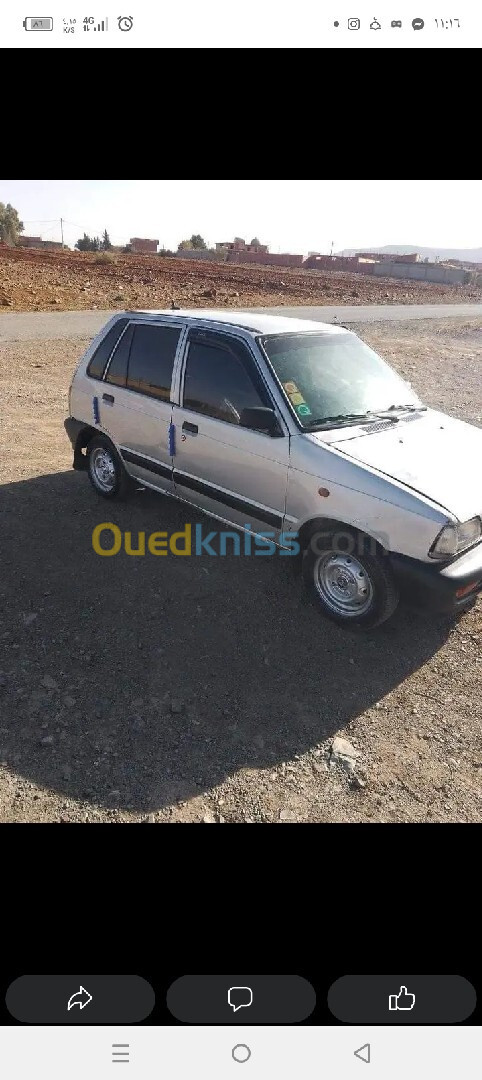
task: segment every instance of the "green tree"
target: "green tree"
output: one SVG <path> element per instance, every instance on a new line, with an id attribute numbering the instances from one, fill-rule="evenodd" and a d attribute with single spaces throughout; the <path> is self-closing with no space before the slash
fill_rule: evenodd
<path id="1" fill-rule="evenodd" d="M 101 250 L 101 240 L 97 237 L 91 238 L 88 234 L 84 233 L 84 236 L 78 240 L 75 246 L 77 250 L 85 252 L 85 251 L 92 252 L 97 252 Z"/>
<path id="2" fill-rule="evenodd" d="M 11 204 L 4 204 L 0 202 L 0 241 L 9 245 L 15 245 L 18 241 L 19 234 L 24 231 L 24 226 L 19 218 L 18 213 Z"/>
<path id="3" fill-rule="evenodd" d="M 83 252 L 92 250 L 92 240 L 85 232 L 83 237 L 79 239 L 75 245 L 76 249 Z"/>
<path id="4" fill-rule="evenodd" d="M 250 241 L 250 246 L 261 246 L 261 242 L 260 242 L 259 238 L 256 237 Z"/>
<path id="5" fill-rule="evenodd" d="M 179 245 L 178 249 L 179 251 L 186 250 L 207 250 L 207 245 L 203 237 L 199 234 L 193 234 L 190 239 L 182 241 Z"/>
<path id="6" fill-rule="evenodd" d="M 101 249 L 104 251 L 111 251 L 113 246 L 110 239 L 107 229 L 105 229 L 103 235 L 101 243 Z"/>

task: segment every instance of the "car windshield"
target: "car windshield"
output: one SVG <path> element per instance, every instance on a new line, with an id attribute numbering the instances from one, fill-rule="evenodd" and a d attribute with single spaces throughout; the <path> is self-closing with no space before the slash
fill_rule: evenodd
<path id="1" fill-rule="evenodd" d="M 319 334 L 307 333 L 263 337 L 261 343 L 284 393 L 303 428 L 310 430 L 325 426 L 341 426 L 361 420 L 377 419 L 381 412 L 396 417 L 397 410 L 420 408 L 421 403 L 408 384 L 391 369 L 380 356 L 354 334 L 328 332 Z"/>

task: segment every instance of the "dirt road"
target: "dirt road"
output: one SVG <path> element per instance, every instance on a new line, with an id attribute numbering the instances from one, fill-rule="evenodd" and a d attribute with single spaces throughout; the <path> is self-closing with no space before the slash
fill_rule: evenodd
<path id="1" fill-rule="evenodd" d="M 454 624 L 401 607 L 394 620 L 371 635 L 356 637 L 322 620 L 308 604 L 290 559 L 195 558 L 99 558 L 91 548 L 92 529 L 106 519 L 133 533 L 209 521 L 177 503 L 144 491 L 124 505 L 108 505 L 94 495 L 85 477 L 71 471 L 71 452 L 63 428 L 69 379 L 86 340 L 8 343 L 0 347 L 1 574 L 0 585 L 0 820 L 11 822 L 100 822 L 479 821 L 482 814 L 482 603 Z M 430 404 L 482 424 L 481 321 L 447 321 L 362 327 L 360 333 L 392 362 Z M 341 734 L 360 753 L 356 783 L 342 765 L 330 764 L 332 740 Z"/>
<path id="2" fill-rule="evenodd" d="M 482 304 L 442 304 L 438 305 L 368 305 L 361 307 L 344 306 L 264 308 L 250 309 L 260 312 L 310 320 L 329 322 L 336 321 L 342 324 L 366 323 L 408 320 L 455 318 L 462 317 L 466 319 L 482 318 Z M 0 343 L 8 341 L 26 341 L 55 340 L 94 337 L 112 316 L 112 311 L 63 311 L 60 317 L 50 312 L 5 313 L 0 319 Z"/>

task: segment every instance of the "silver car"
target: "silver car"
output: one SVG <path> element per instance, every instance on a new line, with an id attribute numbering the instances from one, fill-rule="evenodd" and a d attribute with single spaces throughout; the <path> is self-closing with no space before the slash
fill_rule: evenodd
<path id="1" fill-rule="evenodd" d="M 370 628 L 386 620 L 397 607 L 400 591 L 437 610 L 452 612 L 472 604 L 482 588 L 481 479 L 482 431 L 424 406 L 410 386 L 352 332 L 338 326 L 243 311 L 129 311 L 113 317 L 87 350 L 74 375 L 65 426 L 74 450 L 74 469 L 86 469 L 96 492 L 108 499 L 123 496 L 136 484 L 176 497 L 253 536 L 270 534 L 280 550 L 293 545 L 294 534 L 302 552 L 302 574 L 314 601 L 325 615 L 344 625 Z"/>

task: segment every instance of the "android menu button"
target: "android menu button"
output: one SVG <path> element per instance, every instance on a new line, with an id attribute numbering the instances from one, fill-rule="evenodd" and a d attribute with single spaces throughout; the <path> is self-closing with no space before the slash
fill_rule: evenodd
<path id="1" fill-rule="evenodd" d="M 476 1007 L 476 991 L 465 977 L 448 975 L 391 975 L 343 976 L 333 983 L 328 994 L 328 1005 L 332 1014 L 340 1021 L 353 1024 L 454 1024 L 463 1022 L 470 1017 Z"/>

